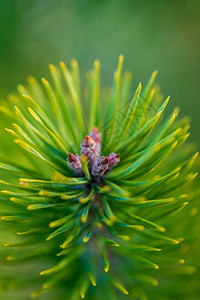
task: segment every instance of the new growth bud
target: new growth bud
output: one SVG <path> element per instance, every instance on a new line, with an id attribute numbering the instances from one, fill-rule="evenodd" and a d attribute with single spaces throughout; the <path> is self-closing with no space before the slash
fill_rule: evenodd
<path id="1" fill-rule="evenodd" d="M 81 154 L 83 154 L 87 157 L 88 161 L 88 165 L 91 166 L 92 162 L 94 162 L 96 158 L 95 142 L 90 136 L 86 135 L 81 144 Z"/>
<path id="2" fill-rule="evenodd" d="M 120 160 L 120 154 L 118 153 L 114 153 L 114 152 L 110 154 L 109 154 L 108 158 L 109 164 L 109 169 L 110 169 L 117 165 Z"/>
<path id="3" fill-rule="evenodd" d="M 95 142 L 95 153 L 97 157 L 100 156 L 101 150 L 101 134 L 99 132 L 97 127 L 94 127 L 94 128 L 90 134 L 90 136 Z"/>
<path id="4" fill-rule="evenodd" d="M 109 164 L 108 157 L 100 156 L 102 157 L 97 158 L 97 159 L 94 163 L 92 167 L 92 172 L 91 170 L 92 175 L 96 176 L 100 176 L 104 175 L 104 173 L 108 170 L 109 166 Z"/>
<path id="5" fill-rule="evenodd" d="M 82 170 L 81 161 L 79 155 L 71 153 L 69 153 L 68 158 L 68 164 L 70 167 L 74 172 L 77 176 L 82 176 L 84 175 Z"/>

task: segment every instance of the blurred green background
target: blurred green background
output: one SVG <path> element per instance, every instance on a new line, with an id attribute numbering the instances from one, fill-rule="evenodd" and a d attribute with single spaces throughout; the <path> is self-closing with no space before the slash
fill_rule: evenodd
<path id="1" fill-rule="evenodd" d="M 18 83 L 25 83 L 27 75 L 33 75 L 38 79 L 44 75 L 48 77 L 48 63 L 58 64 L 61 59 L 68 64 L 71 58 L 76 58 L 80 62 L 82 77 L 86 70 L 90 69 L 94 59 L 99 58 L 102 64 L 102 80 L 104 84 L 111 84 L 113 71 L 117 64 L 119 54 L 123 53 L 125 57 L 125 69 L 133 71 L 134 88 L 140 80 L 144 85 L 154 69 L 159 71 L 158 81 L 165 96 L 171 95 L 171 107 L 178 105 L 181 109 L 181 115 L 188 115 L 192 117 L 192 134 L 190 140 L 200 144 L 199 128 L 200 123 L 199 113 L 200 89 L 199 85 L 200 73 L 200 0 L 153 1 L 145 0 L 138 1 L 130 0 L 103 0 L 99 1 L 91 0 L 58 0 L 0 0 L 0 97 L 4 98 L 7 94 L 13 91 Z"/>

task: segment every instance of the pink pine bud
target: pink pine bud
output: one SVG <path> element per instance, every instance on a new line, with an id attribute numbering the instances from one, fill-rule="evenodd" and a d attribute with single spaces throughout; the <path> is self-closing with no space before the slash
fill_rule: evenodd
<path id="1" fill-rule="evenodd" d="M 108 159 L 109 165 L 109 169 L 110 169 L 117 165 L 120 160 L 120 154 L 118 153 L 111 153 L 110 155 L 109 153 Z"/>
<path id="2" fill-rule="evenodd" d="M 74 172 L 77 176 L 82 176 L 84 175 L 82 170 L 81 161 L 79 155 L 71 153 L 69 153 L 68 158 L 68 164 L 70 167 Z"/>
<path id="3" fill-rule="evenodd" d="M 94 127 L 91 133 L 90 132 L 90 137 L 95 141 L 95 145 L 96 155 L 97 157 L 100 156 L 101 150 L 101 134 L 99 132 L 97 127 Z"/>
<path id="4" fill-rule="evenodd" d="M 86 135 L 81 144 L 81 154 L 83 154 L 87 157 L 89 166 L 91 166 L 92 163 L 96 158 L 95 142 L 92 138 L 87 135 Z"/>
<path id="5" fill-rule="evenodd" d="M 108 169 L 109 166 L 108 157 L 100 156 L 102 157 L 97 158 L 92 167 L 92 172 L 91 170 L 92 175 L 98 176 L 102 176 Z"/>

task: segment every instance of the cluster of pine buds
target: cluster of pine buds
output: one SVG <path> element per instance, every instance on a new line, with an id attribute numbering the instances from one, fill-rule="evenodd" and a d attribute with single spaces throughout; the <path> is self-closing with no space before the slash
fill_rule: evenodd
<path id="1" fill-rule="evenodd" d="M 92 131 L 89 136 L 87 135 L 86 135 L 81 144 L 81 151 L 82 160 L 86 159 L 87 160 L 88 168 L 89 172 L 92 177 L 96 177 L 98 178 L 104 175 L 115 166 L 116 166 L 119 161 L 120 161 L 119 154 L 113 153 L 112 153 L 107 156 L 100 156 L 101 152 L 101 136 L 96 126 Z M 68 163 L 70 167 L 74 172 L 75 175 L 80 177 L 84 175 L 84 173 L 82 169 L 81 160 L 80 156 L 77 154 L 69 153 L 68 158 Z"/>

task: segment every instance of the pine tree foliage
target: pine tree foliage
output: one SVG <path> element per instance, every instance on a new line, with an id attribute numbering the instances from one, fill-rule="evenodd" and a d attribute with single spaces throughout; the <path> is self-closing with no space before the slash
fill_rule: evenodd
<path id="1" fill-rule="evenodd" d="M 193 229 L 194 217 L 198 211 L 198 204 L 195 199 L 190 209 L 186 208 L 194 196 L 196 171 L 195 165 L 198 154 L 194 152 L 191 146 L 183 144 L 188 137 L 189 123 L 188 118 L 176 120 L 179 111 L 176 107 L 172 113 L 164 118 L 164 111 L 169 101 L 169 96 L 164 102 L 158 86 L 154 83 L 157 73 L 155 71 L 143 89 L 140 83 L 133 94 L 131 73 L 122 74 L 123 56 L 120 56 L 117 69 L 114 74 L 113 88 L 108 90 L 100 88 L 100 63 L 95 60 L 93 69 L 87 75 L 87 85 L 85 89 L 81 87 L 78 62 L 72 60 L 70 70 L 62 61 L 59 68 L 50 64 L 51 82 L 42 77 L 41 84 L 30 76 L 27 87 L 19 85 L 18 92 L 9 96 L 0 109 L 6 125 L 7 136 L 2 138 L 0 161 L 0 168 L 2 192 L 0 204 L 1 214 L 1 231 L 5 248 L 1 250 L 1 261 L 2 267 L 0 283 L 0 289 L 4 291 L 22 289 L 26 295 L 31 291 L 31 296 L 41 299 L 65 299 L 74 300 L 82 298 L 96 300 L 104 298 L 109 300 L 122 299 L 173 299 L 172 291 L 183 298 L 185 291 L 181 283 L 195 272 L 195 267 L 186 263 L 184 257 L 190 256 L 190 239 L 196 235 Z M 83 140 L 95 130 L 100 133 L 100 141 L 101 152 L 92 160 L 82 153 Z M 117 154 L 118 161 L 110 168 L 108 164 L 109 154 Z M 197 276 L 193 288 L 193 300 L 200 291 L 196 285 Z M 107 168 L 100 171 L 101 164 Z M 100 166 L 96 160 L 100 157 Z M 173 283 L 169 282 L 164 278 L 169 278 Z"/>

